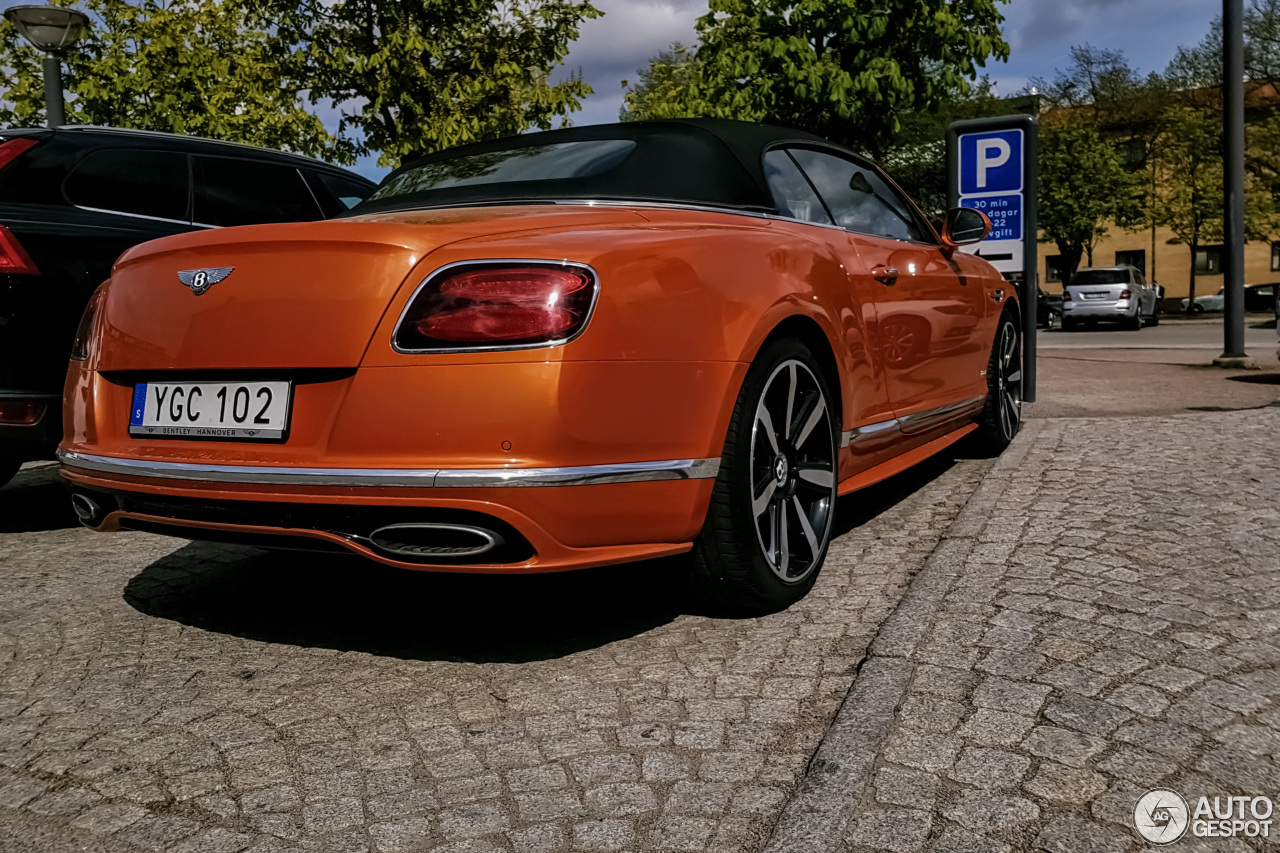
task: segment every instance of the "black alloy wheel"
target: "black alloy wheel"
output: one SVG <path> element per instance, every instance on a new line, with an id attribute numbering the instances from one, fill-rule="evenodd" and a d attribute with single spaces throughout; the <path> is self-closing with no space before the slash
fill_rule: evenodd
<path id="1" fill-rule="evenodd" d="M 979 445 L 993 455 L 1002 452 L 1013 441 L 1020 429 L 1022 406 L 1022 337 L 1016 318 L 1011 311 L 1001 317 L 987 371 L 988 395 L 979 420 L 980 428 L 976 434 Z"/>
<path id="2" fill-rule="evenodd" d="M 693 571 L 696 588 L 712 602 L 736 610 L 767 612 L 784 608 L 805 595 L 814 583 L 829 547 L 836 500 L 837 474 L 836 425 L 839 421 L 823 374 L 809 350 L 797 341 L 787 339 L 770 345 L 752 366 L 736 404 L 707 518 L 695 549 Z"/>

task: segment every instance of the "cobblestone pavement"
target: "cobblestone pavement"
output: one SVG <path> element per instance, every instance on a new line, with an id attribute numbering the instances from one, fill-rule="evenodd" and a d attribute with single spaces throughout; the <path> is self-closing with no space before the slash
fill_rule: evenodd
<path id="1" fill-rule="evenodd" d="M 1280 407 L 1253 411 L 1165 418 L 1035 421 L 987 477 L 875 641 L 863 671 L 901 672 L 905 689 L 887 700 L 895 712 L 844 833 L 844 851 L 1047 851 L 1051 853 L 1114 853 L 1145 848 L 1132 827 L 1135 802 L 1148 788 L 1169 788 L 1195 804 L 1199 796 L 1280 796 Z M 1171 849 L 1190 852 L 1274 849 L 1280 840 L 1196 839 L 1189 834 Z"/>
<path id="2" fill-rule="evenodd" d="M 95 535 L 76 527 L 50 469 L 25 469 L 0 498 L 0 851 L 159 850 L 189 853 L 364 851 L 759 850 L 839 706 L 870 640 L 992 463 L 937 461 L 842 503 L 838 521 L 842 528 L 814 594 L 785 614 L 740 621 L 688 612 L 664 563 L 543 578 L 447 578 L 389 571 L 369 564 L 254 552 L 137 534 Z"/>

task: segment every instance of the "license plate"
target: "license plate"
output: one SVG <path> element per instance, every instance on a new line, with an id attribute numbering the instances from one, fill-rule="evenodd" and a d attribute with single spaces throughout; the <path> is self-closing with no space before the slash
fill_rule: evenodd
<path id="1" fill-rule="evenodd" d="M 129 435 L 151 437 L 254 441 L 279 441 L 287 437 L 290 407 L 291 383 L 287 381 L 259 382 L 161 382 L 135 384 L 129 427 Z"/>
<path id="2" fill-rule="evenodd" d="M 1084 295 L 1086 299 L 1104 299 L 1110 295 L 1107 293 L 1085 293 Z"/>

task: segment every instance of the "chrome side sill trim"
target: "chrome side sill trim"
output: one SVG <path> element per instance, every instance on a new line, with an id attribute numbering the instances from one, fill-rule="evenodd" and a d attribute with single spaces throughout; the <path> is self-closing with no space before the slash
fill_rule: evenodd
<path id="1" fill-rule="evenodd" d="M 987 397 L 983 395 L 936 408 L 919 411 L 899 418 L 901 428 L 906 435 L 915 432 L 920 432 L 954 418 L 958 418 L 981 408 Z"/>
<path id="2" fill-rule="evenodd" d="M 887 430 L 899 428 L 900 422 L 897 418 L 886 421 L 867 425 L 846 431 L 842 434 L 840 447 L 845 448 L 858 443 Z"/>
<path id="3" fill-rule="evenodd" d="M 467 469 L 377 469 L 244 466 L 165 462 L 93 455 L 59 450 L 58 459 L 69 467 L 104 473 L 201 482 L 336 486 L 409 487 L 514 487 L 559 486 L 637 482 L 661 480 L 707 479 L 717 476 L 720 458 L 656 461 L 557 468 Z"/>

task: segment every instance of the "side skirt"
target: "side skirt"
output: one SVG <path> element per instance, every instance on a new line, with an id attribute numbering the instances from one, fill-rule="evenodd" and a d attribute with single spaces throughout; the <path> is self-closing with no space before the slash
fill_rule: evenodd
<path id="1" fill-rule="evenodd" d="M 903 453 L 841 482 L 838 488 L 838 496 L 842 496 L 878 483 L 903 471 L 947 448 L 978 428 L 977 423 L 969 423 L 952 431 Z"/>

